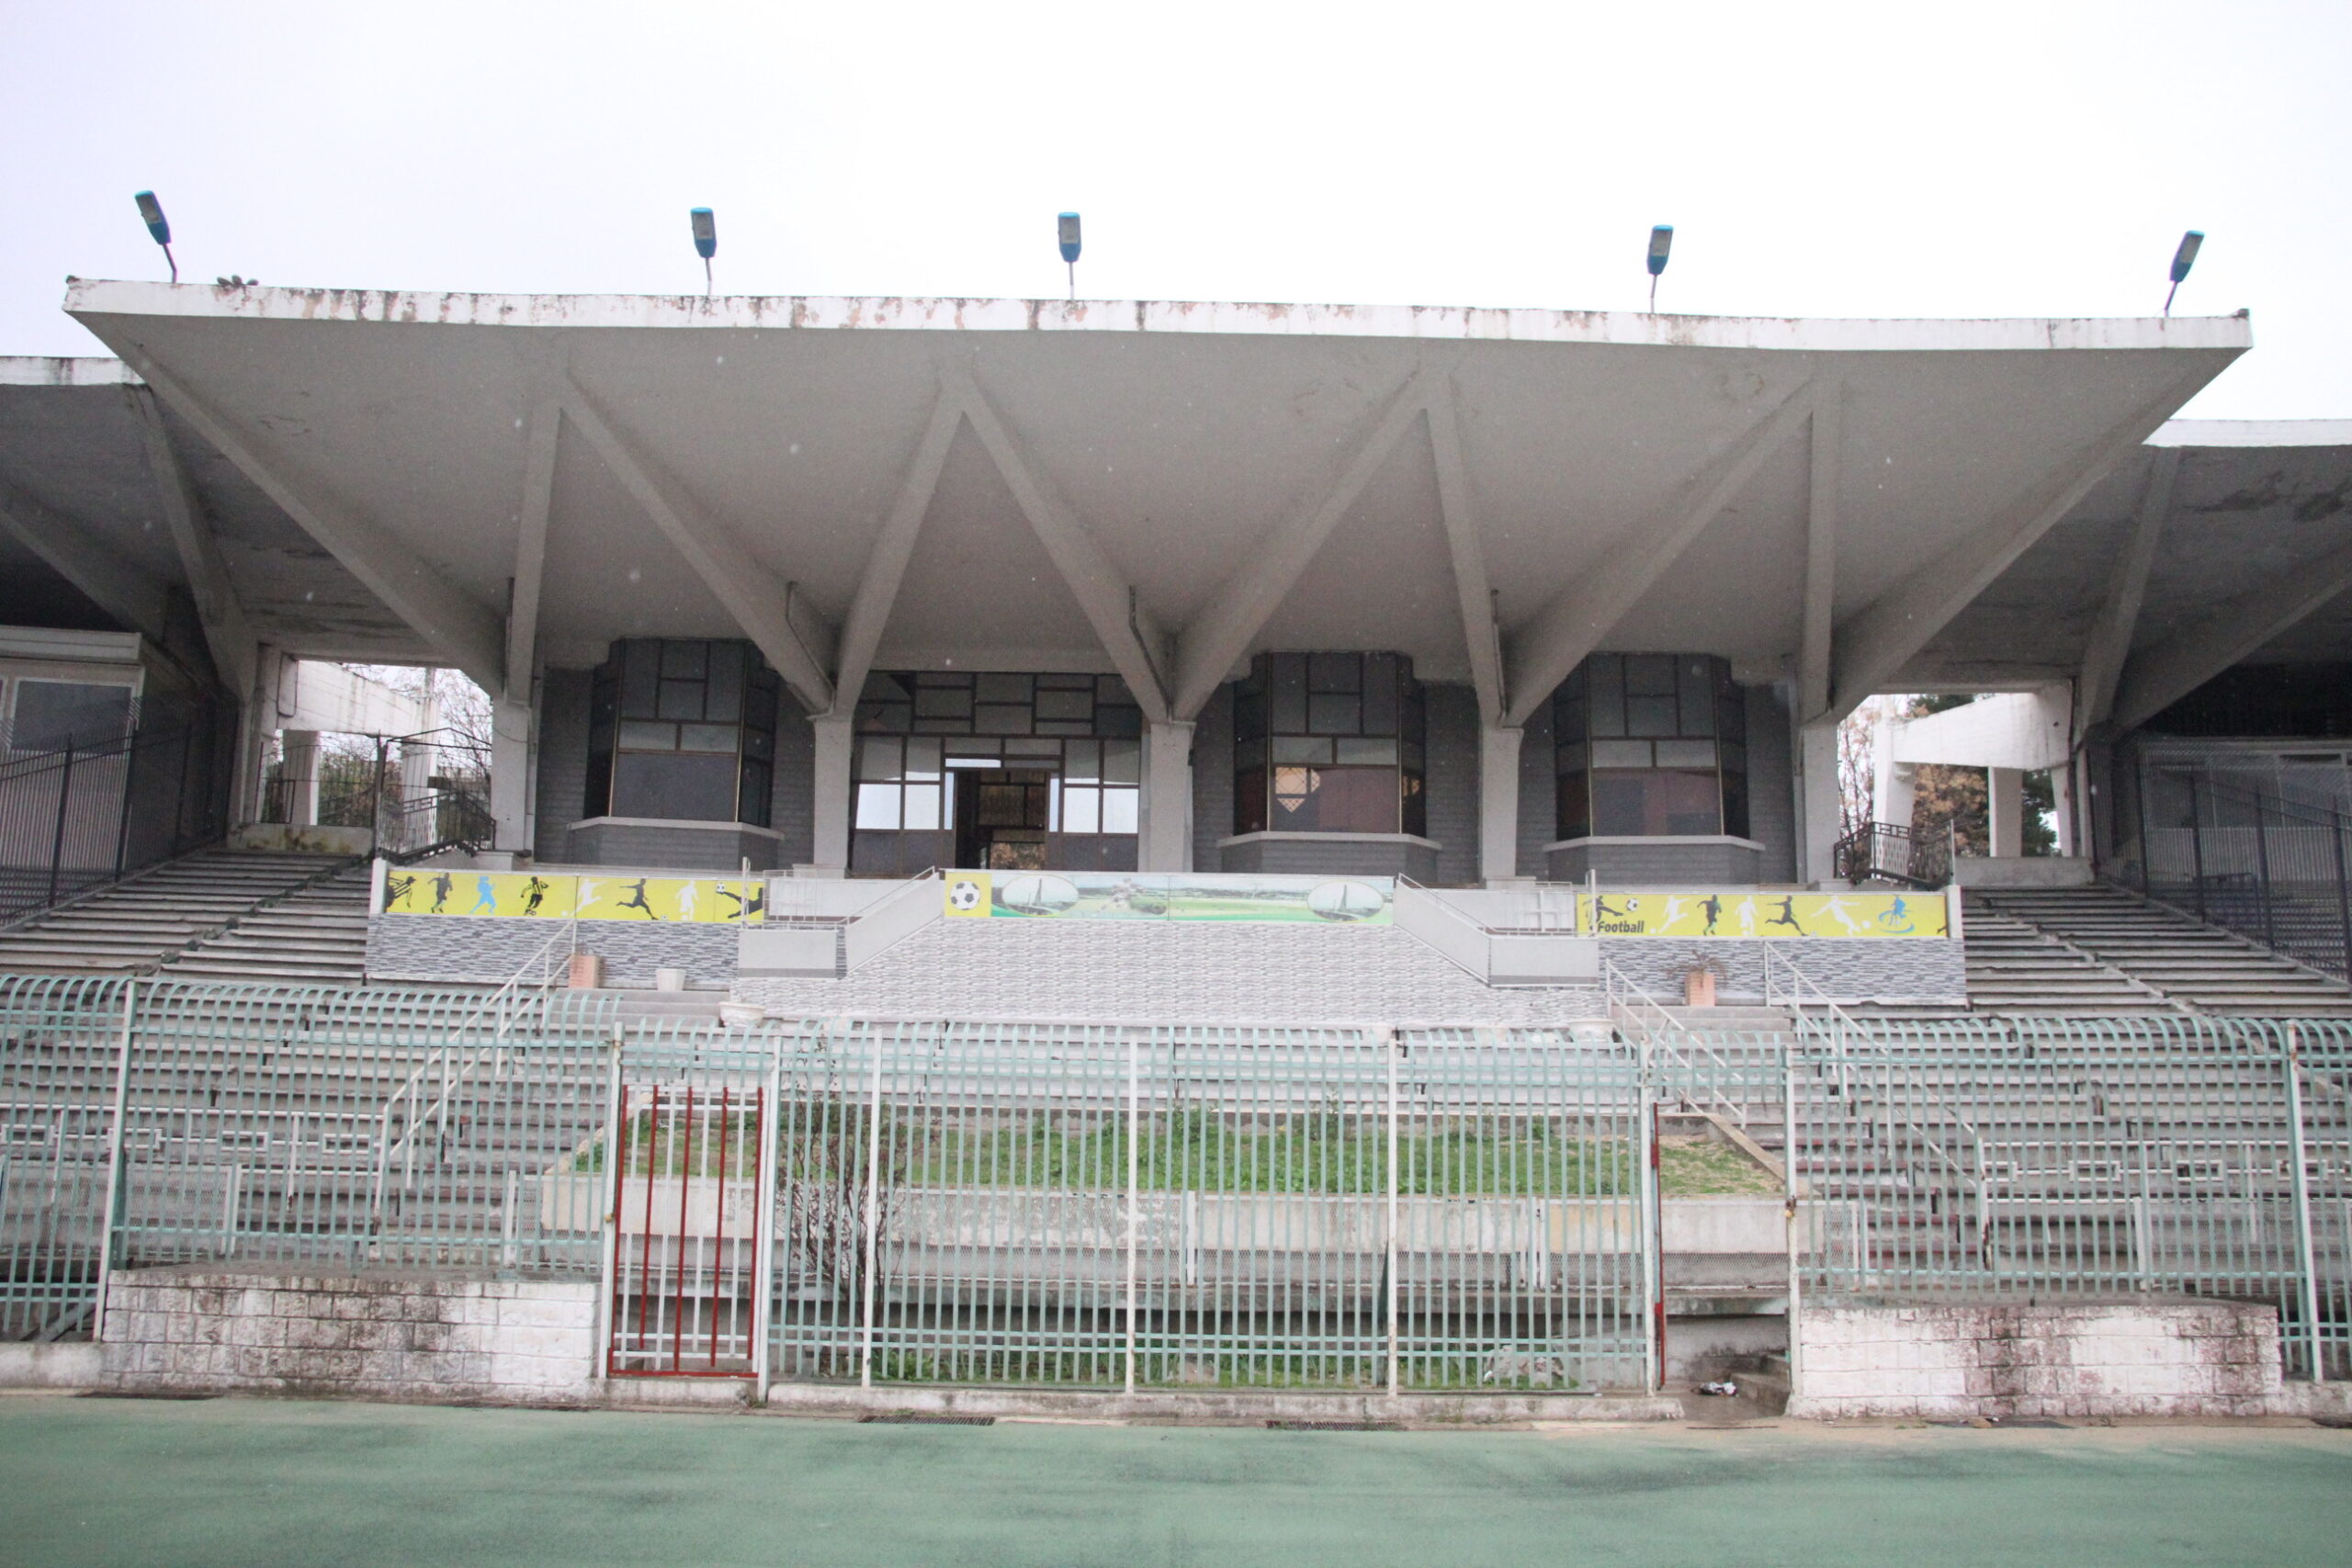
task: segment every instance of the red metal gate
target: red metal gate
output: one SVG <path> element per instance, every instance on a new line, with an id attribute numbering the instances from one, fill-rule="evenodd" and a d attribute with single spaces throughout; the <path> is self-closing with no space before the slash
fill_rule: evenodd
<path id="1" fill-rule="evenodd" d="M 767 1091 L 759 1086 L 695 1085 L 621 1085 L 616 1119 L 618 1155 L 612 1160 L 614 1246 L 606 1372 L 612 1376 L 754 1377 L 766 1315 L 760 1280 Z"/>

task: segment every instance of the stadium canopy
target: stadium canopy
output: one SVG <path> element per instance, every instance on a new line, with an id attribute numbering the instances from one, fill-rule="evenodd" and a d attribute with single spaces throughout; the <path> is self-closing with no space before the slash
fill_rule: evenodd
<path id="1" fill-rule="evenodd" d="M 499 296 L 76 281 L 66 305 L 153 391 L 253 623 L 318 656 L 410 656 L 462 668 L 496 694 L 536 667 L 594 665 L 613 638 L 656 635 L 752 638 L 812 712 L 844 707 L 871 669 L 1115 669 L 1155 719 L 1188 717 L 1259 649 L 1397 649 L 1429 679 L 1474 682 L 1489 723 L 1517 724 L 1593 649 L 1719 652 L 1751 680 L 1793 678 L 1804 718 L 1832 717 L 1874 692 L 1993 676 L 2018 684 L 2082 659 L 2084 604 L 2097 602 L 2153 462 L 2143 444 L 2252 341 L 2247 320 L 1798 321 L 1464 309 L 885 299 Z M 0 473 L 36 511 L 81 523 L 150 576 L 169 577 L 126 391 L 67 405 L 73 373 L 41 422 L 8 420 Z M 2242 458 L 2200 453 L 2178 468 L 2185 498 Z M 2310 463 L 2343 480 L 2346 451 L 2304 444 Z M 2144 594 L 2150 613 L 2174 613 L 2162 577 Z M 2018 585 L 2056 573 L 2046 604 Z"/>

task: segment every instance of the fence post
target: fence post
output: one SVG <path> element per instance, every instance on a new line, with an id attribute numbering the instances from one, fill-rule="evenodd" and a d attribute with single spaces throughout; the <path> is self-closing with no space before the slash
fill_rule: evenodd
<path id="1" fill-rule="evenodd" d="M 2154 869 L 2151 862 L 2148 831 L 2147 788 L 2147 768 L 2143 761 L 2135 756 L 2133 762 L 2135 789 L 2135 825 L 2139 844 L 2140 891 L 2153 897 L 2154 883 Z"/>
<path id="2" fill-rule="evenodd" d="M 71 798 L 72 782 L 75 749 L 69 738 L 62 762 L 59 800 L 53 834 L 52 861 L 47 900 L 47 904 L 53 906 L 57 901 L 62 847 Z"/>
<path id="3" fill-rule="evenodd" d="M 2346 979 L 2352 982 L 2352 887 L 2347 887 L 2345 841 L 2347 830 L 2352 830 L 2352 821 L 2341 815 L 2333 817 L 2331 838 L 2335 865 L 2339 923 L 2339 936 L 2342 940 Z"/>
<path id="4" fill-rule="evenodd" d="M 2201 922 L 2207 919 L 2205 895 L 2205 876 L 2202 859 L 2201 827 L 2202 814 L 2197 788 L 2197 774 L 2191 771 L 2186 775 L 2190 805 L 2189 828 L 2191 838 L 2193 881 L 2197 916 Z"/>
<path id="5" fill-rule="evenodd" d="M 1139 1235 L 1139 1179 L 1138 1145 L 1140 1134 L 1139 1043 L 1134 1031 L 1128 1031 L 1126 1146 L 1126 1225 L 1125 1268 L 1125 1391 L 1131 1395 L 1136 1388 L 1136 1323 Z"/>
<path id="6" fill-rule="evenodd" d="M 1385 1264 L 1386 1391 L 1391 1399 L 1398 1395 L 1400 1387 L 1400 1351 L 1398 1258 L 1399 1189 L 1399 1112 L 1398 1043 L 1394 1026 L 1383 1031 L 1386 1057 L 1385 1114 L 1386 1169 L 1385 1190 Z"/>
<path id="7" fill-rule="evenodd" d="M 864 1265 L 862 1274 L 862 1325 L 860 1341 L 860 1387 L 871 1389 L 878 1259 L 878 1182 L 880 1156 L 884 1034 L 870 1028 L 867 1033 L 873 1058 L 869 1108 L 866 1180 L 864 1202 Z"/>
<path id="8" fill-rule="evenodd" d="M 613 1313 L 617 1292 L 618 1224 L 626 1161 L 621 1145 L 622 1074 L 625 1026 L 616 1020 L 611 1029 L 604 1149 L 609 1180 L 603 1183 L 604 1196 L 600 1271 L 601 1286 L 595 1319 L 598 1336 L 592 1350 L 592 1377 L 600 1382 L 610 1375 L 611 1349 L 618 1328 Z"/>
<path id="9" fill-rule="evenodd" d="M 2277 952 L 2278 944 L 2275 924 L 2273 889 L 2267 850 L 2266 818 L 2267 814 L 2258 798 L 2253 807 L 2257 840 L 2257 863 L 2266 946 Z"/>
<path id="10" fill-rule="evenodd" d="M 1664 1316 L 1657 1201 L 1657 1149 L 1649 1034 L 1645 1029 L 1640 1032 L 1638 1056 L 1636 1200 L 1637 1207 L 1638 1262 L 1641 1282 L 1641 1304 L 1644 1341 L 1645 1393 L 1656 1393 L 1662 1387 Z"/>
<path id="11" fill-rule="evenodd" d="M 137 978 L 131 976 L 123 981 L 123 1015 L 119 1037 L 112 1123 L 109 1134 L 108 1169 L 99 1258 L 99 1270 L 93 1310 L 92 1337 L 94 1344 L 105 1341 L 105 1312 L 114 1268 L 118 1229 L 123 1218 L 125 1182 L 124 1164 L 129 1069 L 135 1019 Z"/>
<path id="12" fill-rule="evenodd" d="M 754 1259 L 753 1349 L 757 1401 L 764 1406 L 772 1384 L 775 1361 L 772 1322 L 775 1295 L 775 1235 L 776 1227 L 778 1150 L 782 1115 L 781 1089 L 783 1052 L 780 1046 L 772 1043 L 754 1198 L 758 1227 L 755 1233 Z"/>
<path id="13" fill-rule="evenodd" d="M 2319 1318 L 2317 1281 L 2308 1182 L 2301 1084 L 2300 1037 L 2298 1026 L 2290 1022 L 2287 1026 L 2283 1065 L 2286 1079 L 2293 1196 L 2295 1205 L 2297 1261 L 2301 1311 L 2309 1357 L 2309 1380 L 2314 1383 L 2324 1381 L 2323 1352 Z"/>
<path id="14" fill-rule="evenodd" d="M 1784 1244 L 1786 1248 L 1786 1327 L 1791 1400 L 1802 1396 L 1803 1360 L 1801 1325 L 1802 1256 L 1805 1232 L 1802 1220 L 1800 1182 L 1797 1173 L 1798 1140 L 1796 1047 L 1792 1042 L 1782 1046 L 1783 1089 Z"/>

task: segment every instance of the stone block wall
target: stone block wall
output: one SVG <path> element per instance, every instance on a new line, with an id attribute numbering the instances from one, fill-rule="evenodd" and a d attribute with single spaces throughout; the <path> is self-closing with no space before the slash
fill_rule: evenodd
<path id="1" fill-rule="evenodd" d="M 100 1350 L 99 1384 L 126 1392 L 241 1392 L 348 1395 L 423 1401 L 462 1399 L 521 1404 L 578 1403 L 594 1394 L 595 1284 L 592 1281 L 503 1281 L 421 1275 L 352 1276 L 206 1271 L 202 1268 L 125 1271 L 112 1280 Z"/>
<path id="2" fill-rule="evenodd" d="M 449 982 L 507 981 L 563 926 L 563 921 L 490 917 L 379 915 L 369 920 L 368 974 L 372 981 Z M 575 951 L 605 956 L 606 985 L 620 987 L 651 987 L 657 967 L 684 968 L 691 989 L 724 989 L 733 982 L 738 962 L 739 929 L 729 923 L 579 921 Z"/>
<path id="3" fill-rule="evenodd" d="M 2278 1408 L 2283 1394 L 2277 1316 L 2273 1308 L 2218 1301 L 2045 1305 L 1982 1304 L 1895 1307 L 1807 1303 L 1799 1316 L 1799 1384 L 1788 1410 L 1792 1416 L 1968 1418 L 2256 1416 Z"/>
<path id="4" fill-rule="evenodd" d="M 1771 948 L 1835 1001 L 1898 1002 L 1962 1006 L 1968 1000 L 1964 943 L 1957 941 L 1808 937 L 1774 942 Z M 1765 996 L 1765 943 L 1759 941 L 1623 936 L 1602 939 L 1600 955 L 1634 984 L 1662 1001 L 1679 1002 L 1688 971 L 1710 960 L 1718 969 L 1718 1000 L 1757 1002 Z"/>

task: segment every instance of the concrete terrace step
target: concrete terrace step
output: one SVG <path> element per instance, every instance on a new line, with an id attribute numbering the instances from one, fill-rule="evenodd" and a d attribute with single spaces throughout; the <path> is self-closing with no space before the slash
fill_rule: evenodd
<path id="1" fill-rule="evenodd" d="M 342 857 L 215 850 L 175 861 L 0 934 L 0 969 L 122 973 L 142 971 L 310 982 L 358 979 L 364 962 L 367 874 Z M 319 887 L 305 886 L 322 873 L 339 872 Z"/>

